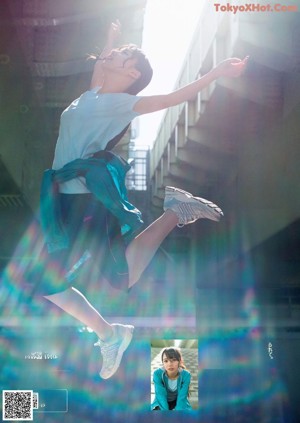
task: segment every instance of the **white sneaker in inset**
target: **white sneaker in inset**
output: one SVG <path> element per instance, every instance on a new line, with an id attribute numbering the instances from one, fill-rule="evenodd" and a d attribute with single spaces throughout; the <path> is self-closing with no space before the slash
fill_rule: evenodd
<path id="1" fill-rule="evenodd" d="M 221 209 L 215 204 L 208 200 L 198 197 L 194 197 L 192 194 L 180 189 L 168 186 L 166 186 L 165 191 L 164 210 L 170 209 L 175 212 L 179 220 L 178 226 L 181 226 L 192 223 L 201 218 L 205 218 L 216 221 L 219 221 L 222 216 L 224 215 Z"/>
<path id="2" fill-rule="evenodd" d="M 110 378 L 117 370 L 120 364 L 123 354 L 129 345 L 131 341 L 133 334 L 134 326 L 130 325 L 112 324 L 112 326 L 114 333 L 110 341 L 103 341 L 99 339 L 99 341 L 93 345 L 101 347 L 100 348 L 103 359 L 102 368 L 99 374 L 101 378 L 106 379 Z"/>

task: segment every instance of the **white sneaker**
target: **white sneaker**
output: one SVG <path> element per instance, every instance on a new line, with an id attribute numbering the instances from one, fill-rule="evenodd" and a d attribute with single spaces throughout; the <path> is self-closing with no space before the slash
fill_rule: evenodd
<path id="1" fill-rule="evenodd" d="M 192 194 L 180 189 L 168 186 L 165 189 L 164 211 L 165 210 L 169 209 L 175 212 L 179 220 L 178 226 L 180 227 L 194 222 L 200 218 L 207 218 L 211 220 L 218 221 L 224 215 L 221 209 L 215 204 L 205 199 L 198 197 L 194 197 Z"/>
<path id="2" fill-rule="evenodd" d="M 117 370 L 120 364 L 123 354 L 129 345 L 131 341 L 133 334 L 134 326 L 130 325 L 112 324 L 112 326 L 114 333 L 110 341 L 103 341 L 99 339 L 99 341 L 93 345 L 101 347 L 100 348 L 103 359 L 102 368 L 99 374 L 101 378 L 106 379 L 110 378 Z"/>

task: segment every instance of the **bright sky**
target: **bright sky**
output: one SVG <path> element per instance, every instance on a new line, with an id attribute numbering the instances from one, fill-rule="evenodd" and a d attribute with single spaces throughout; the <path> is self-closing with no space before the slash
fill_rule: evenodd
<path id="1" fill-rule="evenodd" d="M 148 0 L 147 4 L 144 24 L 143 43 L 142 47 L 150 61 L 154 71 L 153 79 L 150 84 L 142 93 L 142 95 L 148 95 L 168 93 L 173 89 L 184 60 L 189 45 L 197 24 L 203 4 L 206 0 Z M 139 136 L 136 142 L 140 145 L 152 145 L 159 127 L 164 112 L 156 112 L 139 118 Z"/>

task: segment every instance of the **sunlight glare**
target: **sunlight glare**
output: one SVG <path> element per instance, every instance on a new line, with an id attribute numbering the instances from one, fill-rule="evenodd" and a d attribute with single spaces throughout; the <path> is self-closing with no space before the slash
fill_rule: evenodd
<path id="1" fill-rule="evenodd" d="M 152 95 L 170 92 L 174 86 L 183 63 L 201 13 L 205 1 L 193 0 L 148 0 L 147 4 L 144 24 L 143 41 L 142 47 L 150 61 L 154 71 L 153 78 L 150 84 L 142 93 L 142 95 Z M 139 120 L 139 138 L 135 141 L 141 145 L 152 145 L 155 138 L 159 123 L 163 116 L 164 112 L 158 112 L 153 114 L 142 116 Z"/>

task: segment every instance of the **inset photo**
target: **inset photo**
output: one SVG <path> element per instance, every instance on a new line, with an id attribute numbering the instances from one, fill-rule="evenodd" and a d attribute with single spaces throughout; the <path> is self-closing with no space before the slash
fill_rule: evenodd
<path id="1" fill-rule="evenodd" d="M 151 410 L 155 411 L 164 410 L 196 410 L 198 407 L 198 339 L 164 339 L 162 340 L 156 339 L 151 341 Z"/>

